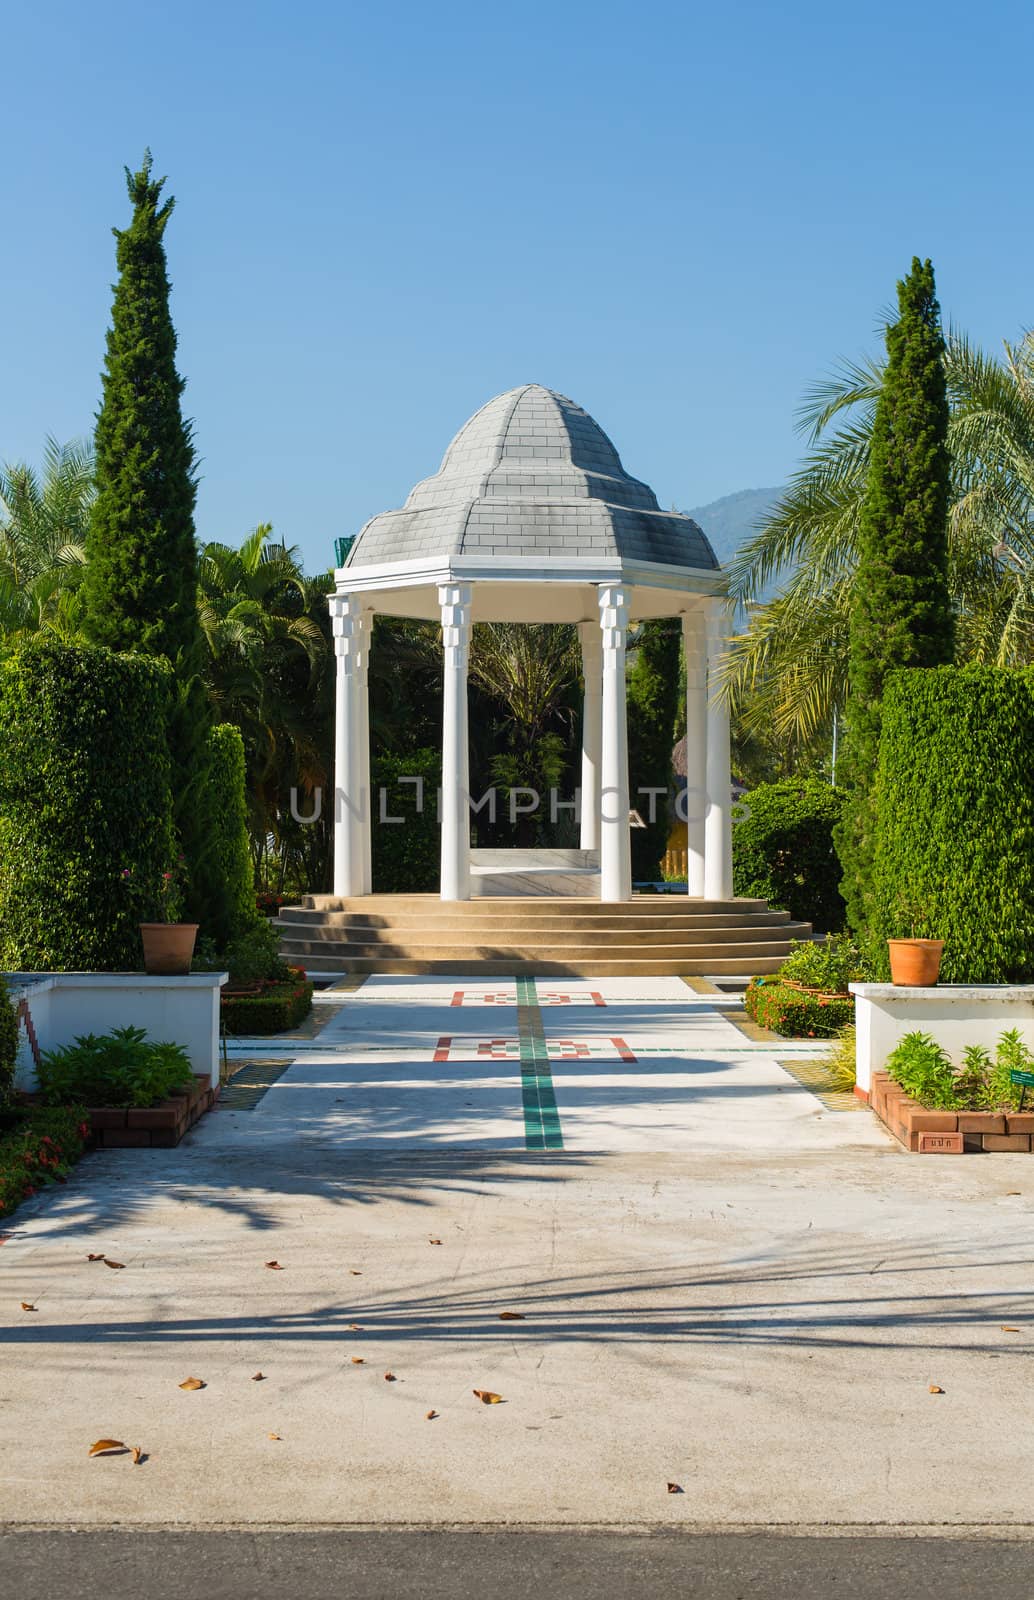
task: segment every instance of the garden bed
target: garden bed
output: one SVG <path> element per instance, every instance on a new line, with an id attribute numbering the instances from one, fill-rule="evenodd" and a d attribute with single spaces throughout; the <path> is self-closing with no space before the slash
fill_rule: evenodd
<path id="1" fill-rule="evenodd" d="M 153 1107 L 106 1107 L 90 1108 L 87 1112 L 90 1134 L 98 1145 L 109 1148 L 175 1148 L 189 1129 L 214 1105 L 219 1093 L 218 1086 L 212 1087 L 204 1076 L 195 1075 L 193 1086 L 173 1095 Z"/>
<path id="2" fill-rule="evenodd" d="M 291 968 L 289 981 L 266 980 L 254 986 L 254 992 L 223 994 L 220 1007 L 221 1022 L 229 1035 L 268 1035 L 286 1031 L 298 1025 L 310 1013 L 314 986 L 302 968 Z"/>
<path id="3" fill-rule="evenodd" d="M 854 1021 L 854 1000 L 852 996 L 816 993 L 782 980 L 776 975 L 752 979 L 744 995 L 744 1007 L 750 1017 L 759 1025 L 787 1037 L 812 1038 L 832 1038 Z"/>
<path id="4" fill-rule="evenodd" d="M 1034 1134 L 1034 1111 L 978 1111 L 929 1109 L 910 1097 L 887 1072 L 875 1072 L 872 1078 L 868 1103 L 893 1136 L 908 1150 L 915 1153 L 1005 1152 L 1032 1153 Z"/>
<path id="5" fill-rule="evenodd" d="M 68 1172 L 85 1150 L 91 1131 L 82 1111 L 74 1109 L 27 1106 L 11 1114 L 14 1123 L 0 1134 L 0 1218 L 9 1215 L 23 1201 L 51 1182 L 64 1183 Z"/>

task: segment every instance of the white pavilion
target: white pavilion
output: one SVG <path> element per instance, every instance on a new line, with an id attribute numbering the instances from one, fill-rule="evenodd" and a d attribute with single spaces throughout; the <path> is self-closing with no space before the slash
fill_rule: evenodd
<path id="1" fill-rule="evenodd" d="M 580 803 L 581 862 L 602 902 L 623 902 L 631 898 L 630 813 L 638 798 L 629 792 L 625 678 L 626 642 L 630 623 L 661 617 L 681 617 L 687 670 L 686 740 L 688 896 L 724 902 L 732 897 L 730 756 L 728 711 L 713 692 L 713 663 L 728 629 L 727 583 L 702 529 L 687 515 L 662 511 L 651 488 L 627 474 L 611 441 L 595 421 L 568 398 L 538 385 L 524 385 L 490 399 L 457 433 L 437 473 L 414 486 L 403 508 L 375 515 L 355 538 L 330 600 L 336 653 L 334 895 L 351 899 L 371 893 L 371 829 L 376 812 L 371 796 L 367 672 L 373 617 L 378 613 L 440 622 L 444 649 L 440 893 L 442 901 L 467 901 L 472 893 L 467 678 L 471 627 L 475 622 L 571 623 L 579 626 L 585 685 Z"/>

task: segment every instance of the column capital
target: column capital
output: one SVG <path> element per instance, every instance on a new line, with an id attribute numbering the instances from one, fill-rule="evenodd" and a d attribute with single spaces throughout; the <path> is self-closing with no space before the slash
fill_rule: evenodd
<path id="1" fill-rule="evenodd" d="M 461 657 L 465 659 L 470 639 L 472 593 L 471 584 L 439 584 L 438 591 L 446 664 L 459 665 Z"/>
<path id="2" fill-rule="evenodd" d="M 629 615 L 630 595 L 627 587 L 615 585 L 601 585 L 598 589 L 599 616 L 602 648 L 607 655 L 624 648 Z"/>
<path id="3" fill-rule="evenodd" d="M 336 593 L 329 597 L 328 605 L 331 616 L 335 655 L 344 662 L 346 671 L 354 670 L 359 648 L 360 604 L 357 595 Z"/>

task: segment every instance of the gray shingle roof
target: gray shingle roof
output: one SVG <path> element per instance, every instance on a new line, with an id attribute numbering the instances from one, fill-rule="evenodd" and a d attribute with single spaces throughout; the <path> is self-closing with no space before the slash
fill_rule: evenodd
<path id="1" fill-rule="evenodd" d="M 702 530 L 689 516 L 660 510 L 652 489 L 625 473 L 613 444 L 595 421 L 569 399 L 538 385 L 526 385 L 499 395 L 482 407 L 455 436 L 437 473 L 414 486 L 403 509 L 381 513 L 365 524 L 349 553 L 347 565 L 368 566 L 428 557 L 467 554 L 507 560 L 522 556 L 615 557 L 693 569 L 717 569 L 718 563 Z"/>

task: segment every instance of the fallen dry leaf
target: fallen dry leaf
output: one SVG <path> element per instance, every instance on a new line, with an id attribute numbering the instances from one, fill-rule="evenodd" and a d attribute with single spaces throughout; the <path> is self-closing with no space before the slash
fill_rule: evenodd
<path id="1" fill-rule="evenodd" d="M 90 1457 L 113 1451 L 127 1449 L 126 1445 L 121 1441 L 110 1439 L 100 1439 L 90 1447 L 88 1453 Z"/>
<path id="2" fill-rule="evenodd" d="M 259 1371 L 252 1375 L 252 1381 L 264 1381 L 265 1375 L 260 1371 Z"/>
<path id="3" fill-rule="evenodd" d="M 278 1433 L 271 1432 L 267 1435 L 270 1440 L 279 1441 L 281 1437 Z"/>
<path id="4" fill-rule="evenodd" d="M 943 1394 L 945 1392 L 942 1387 L 932 1383 L 929 1387 L 928 1392 L 933 1395 Z"/>
<path id="5" fill-rule="evenodd" d="M 142 1460 L 145 1459 L 141 1447 L 132 1447 L 132 1460 L 133 1464 L 141 1464 Z"/>
<path id="6" fill-rule="evenodd" d="M 393 1382 L 397 1381 L 395 1374 L 389 1370 L 384 1373 L 384 1380 L 388 1382 Z"/>
<path id="7" fill-rule="evenodd" d="M 1005 1333 L 1020 1333 L 1021 1331 L 1019 1327 L 1008 1325 L 1001 1325 L 1001 1331 Z"/>
<path id="8" fill-rule="evenodd" d="M 200 1390 L 206 1387 L 205 1382 L 195 1377 L 190 1376 L 178 1385 L 181 1389 L 189 1391 L 195 1391 Z"/>
<path id="9" fill-rule="evenodd" d="M 670 1494 L 681 1494 L 684 1492 L 681 1486 L 677 1483 L 669 1481 L 667 1484 L 667 1492 Z"/>
<path id="10" fill-rule="evenodd" d="M 362 1271 L 355 1269 L 349 1269 L 351 1275 L 363 1275 Z"/>
<path id="11" fill-rule="evenodd" d="M 502 1397 L 498 1394 L 487 1390 L 475 1389 L 471 1392 L 486 1405 L 502 1403 Z"/>
<path id="12" fill-rule="evenodd" d="M 263 1264 L 269 1269 L 274 1270 L 284 1270 L 280 1263 L 276 1260 L 270 1260 Z"/>
<path id="13" fill-rule="evenodd" d="M 348 1325 L 349 1331 L 363 1331 L 362 1326 L 358 1324 L 353 1323 Z"/>
<path id="14" fill-rule="evenodd" d="M 441 1245 L 443 1241 L 439 1238 L 435 1238 L 431 1237 L 433 1238 L 429 1238 L 429 1244 L 434 1245 Z"/>
<path id="15" fill-rule="evenodd" d="M 22 1301 L 20 1303 L 20 1307 L 23 1312 L 34 1312 L 37 1310 L 37 1306 L 32 1303 Z"/>
<path id="16" fill-rule="evenodd" d="M 125 1264 L 103 1256 L 102 1259 L 105 1265 L 110 1268 L 116 1270 L 120 1270 L 124 1269 Z"/>
<path id="17" fill-rule="evenodd" d="M 526 1320 L 525 1314 L 509 1311 L 505 1311 L 499 1314 L 499 1320 L 507 1321 Z"/>
<path id="18" fill-rule="evenodd" d="M 432 1409 L 425 1414 L 425 1420 L 434 1420 L 440 1415 L 436 1410 Z"/>
<path id="19" fill-rule="evenodd" d="M 86 1259 L 90 1262 L 104 1261 L 105 1257 L 103 1253 L 89 1253 Z"/>
<path id="20" fill-rule="evenodd" d="M 364 1364 L 364 1358 L 354 1356 L 350 1358 L 351 1360 L 351 1364 Z"/>

